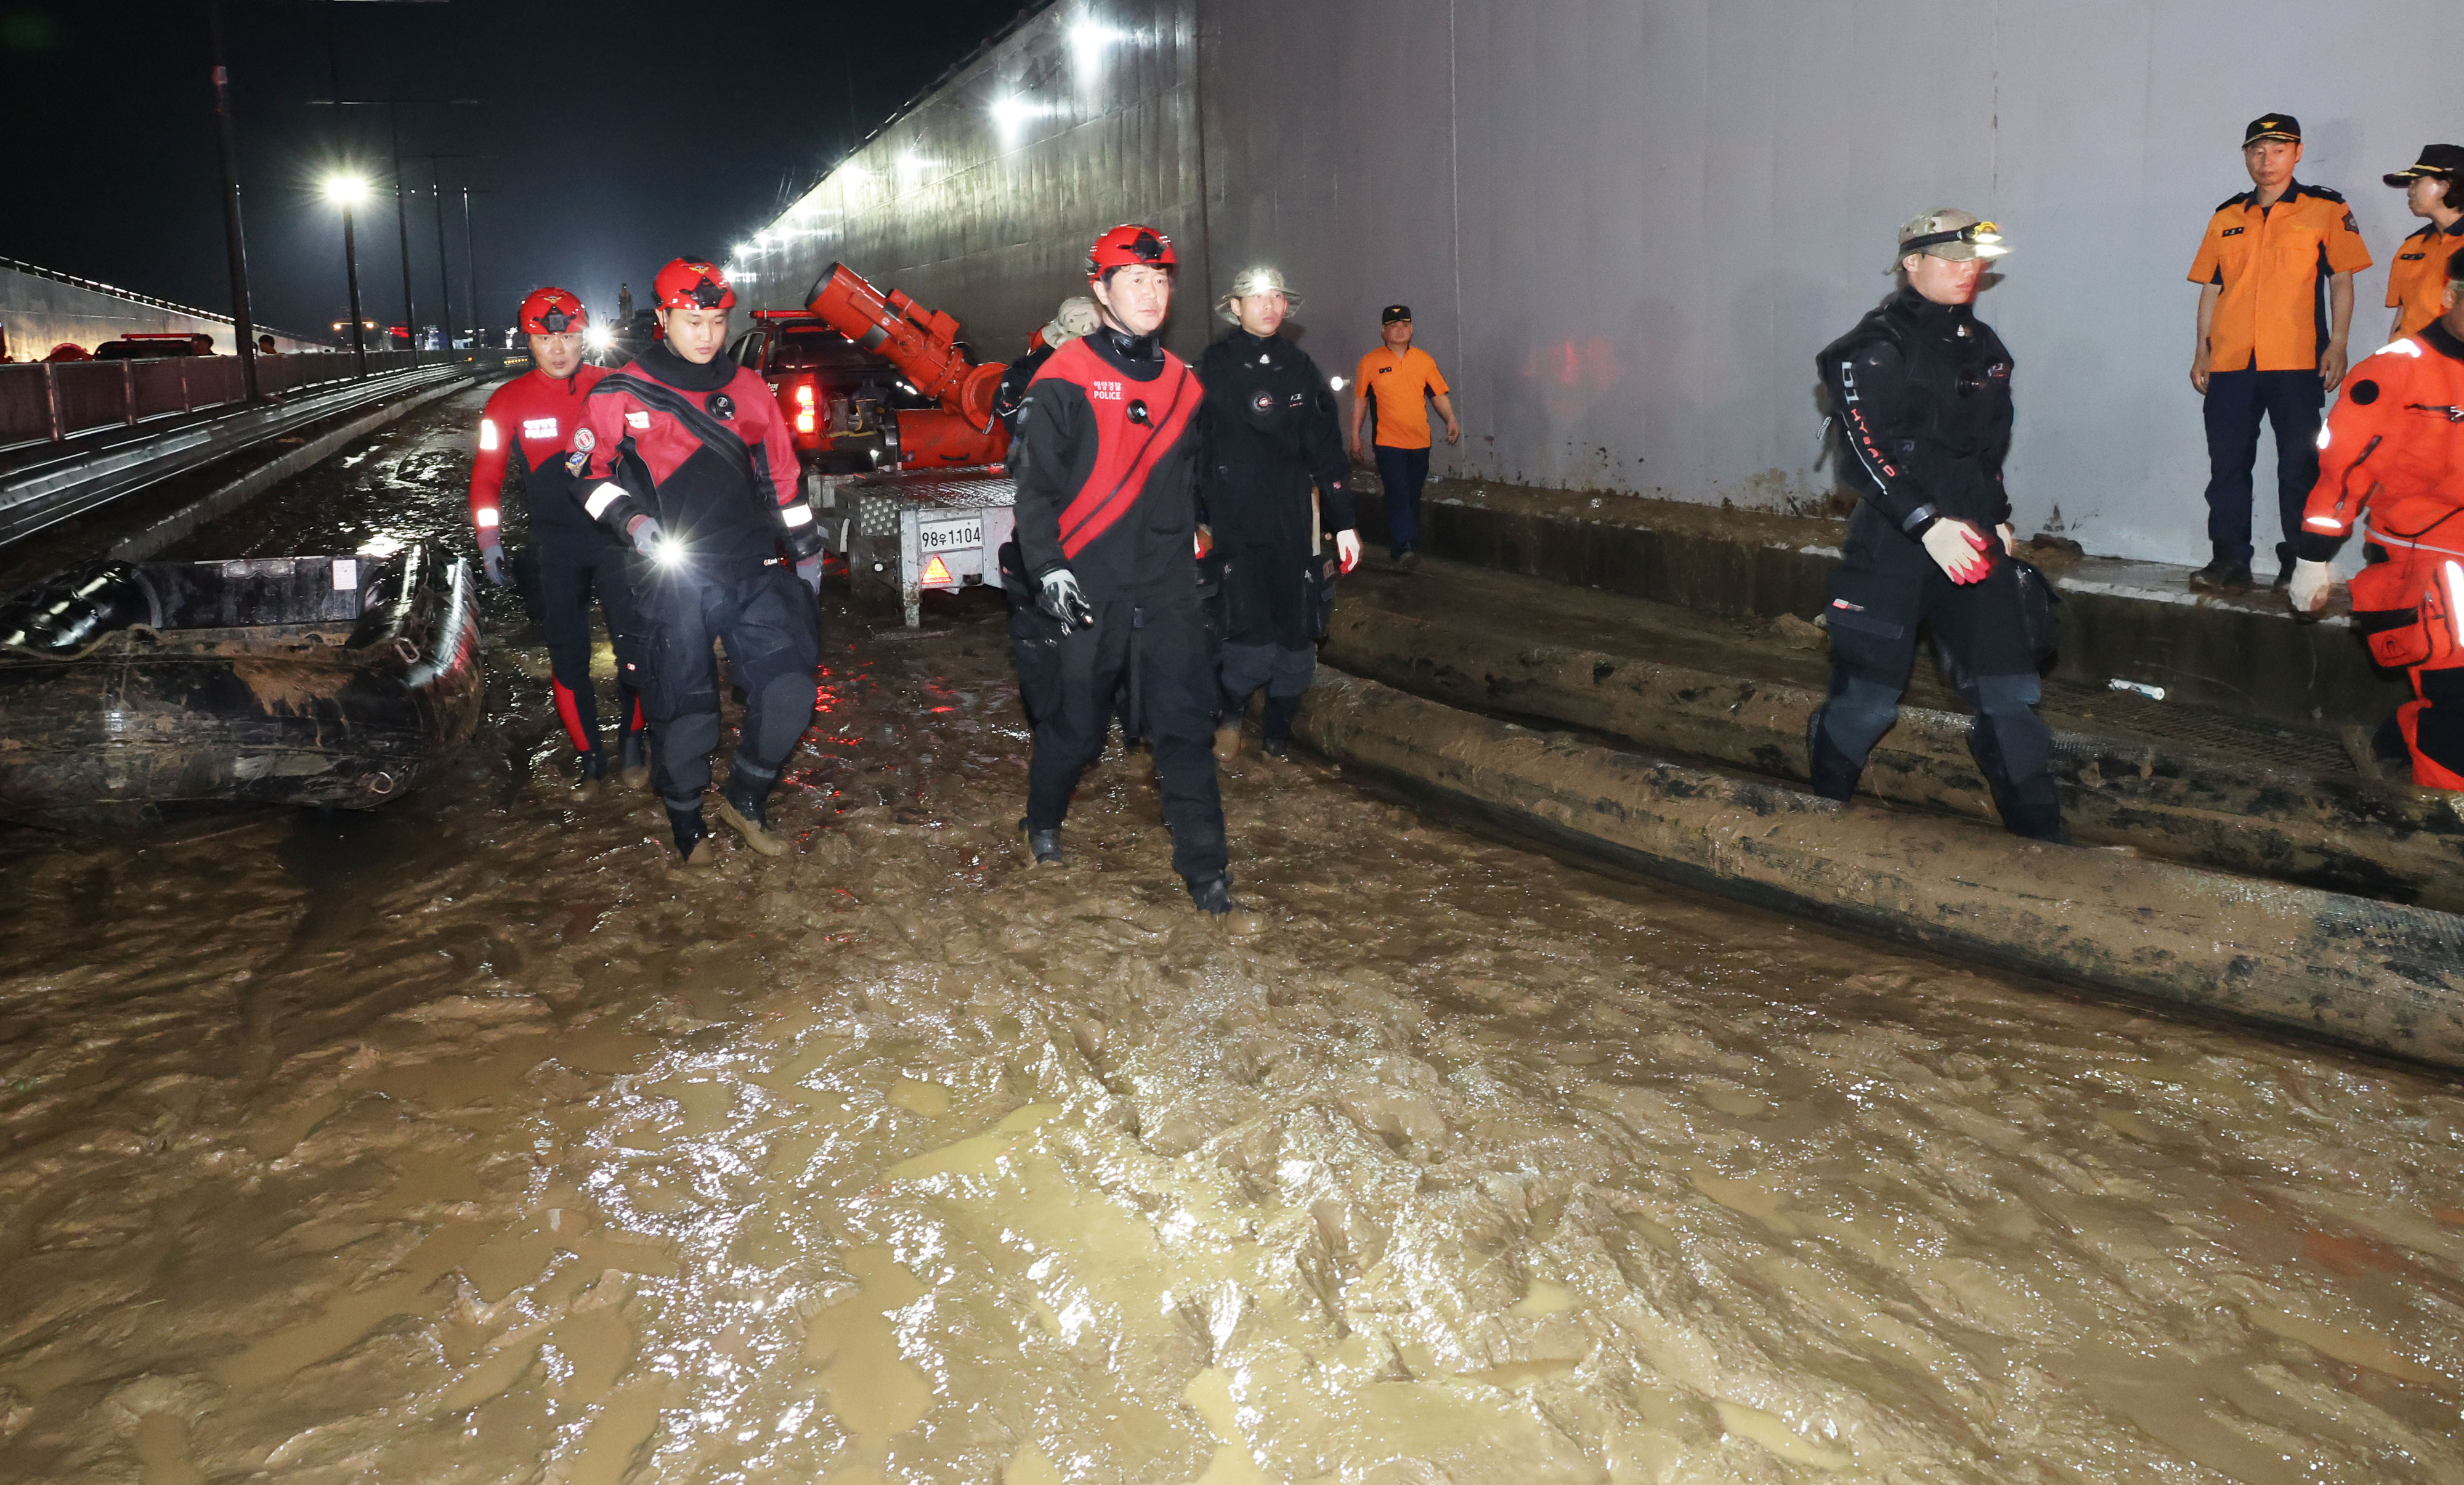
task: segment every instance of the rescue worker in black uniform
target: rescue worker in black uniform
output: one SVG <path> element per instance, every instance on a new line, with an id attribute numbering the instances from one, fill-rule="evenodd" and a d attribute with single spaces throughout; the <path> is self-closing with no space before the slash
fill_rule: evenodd
<path id="1" fill-rule="evenodd" d="M 1081 295 L 1063 299 L 1053 320 L 1031 335 L 1027 352 L 1007 367 L 996 389 L 994 412 L 1014 439 L 1018 432 L 1018 413 L 1029 385 L 1045 361 L 1063 344 L 1090 333 L 1099 321 L 1093 299 Z"/>
<path id="2" fill-rule="evenodd" d="M 1309 355 L 1278 333 L 1290 308 L 1299 302 L 1273 267 L 1254 267 L 1240 274 L 1217 309 L 1236 327 L 1203 353 L 1198 372 L 1205 389 L 1199 500 L 1221 568 L 1221 718 L 1214 743 L 1220 761 L 1236 757 L 1248 698 L 1265 688 L 1260 746 L 1268 757 L 1286 757 L 1293 720 L 1314 672 L 1315 649 L 1332 589 L 1319 534 L 1331 531 L 1341 571 L 1350 571 L 1360 558 L 1344 445 L 1332 388 Z"/>
<path id="3" fill-rule="evenodd" d="M 1928 623 L 1946 676 L 1975 714 L 1969 743 L 2008 831 L 2025 837 L 2060 839 L 2059 799 L 2050 772 L 2050 731 L 2035 711 L 2041 690 L 2020 571 L 2013 562 L 2002 466 L 2013 430 L 2012 356 L 1971 308 L 1986 264 L 2008 251 L 1993 225 L 1964 211 L 1939 209 L 1903 226 L 1893 271 L 1903 276 L 1903 287 L 1818 357 L 1820 375 L 1847 443 L 1846 481 L 1861 495 L 1850 523 L 1843 565 L 1831 579 L 1828 625 L 1835 663 L 1827 698 L 1812 720 L 1809 739 L 1815 792 L 1843 802 L 1851 798 L 1869 753 L 1894 722 L 1922 621 Z"/>
<path id="4" fill-rule="evenodd" d="M 1195 494 L 1201 389 L 1191 368 L 1159 344 L 1177 261 L 1169 238 L 1150 228 L 1125 224 L 1099 236 L 1089 255 L 1089 281 L 1103 321 L 1096 330 L 1055 350 L 1028 388 L 1012 454 L 1020 558 L 1052 645 L 1019 643 L 1022 680 L 1043 672 L 1051 690 L 1045 701 L 1028 700 L 1036 724 L 1023 843 L 1038 865 L 1061 859 L 1059 832 L 1077 781 L 1101 752 L 1114 698 L 1126 679 L 1134 720 L 1151 742 L 1177 871 L 1199 909 L 1220 916 L 1231 909 L 1225 833 L 1211 740 L 1217 693 L 1197 584 Z"/>

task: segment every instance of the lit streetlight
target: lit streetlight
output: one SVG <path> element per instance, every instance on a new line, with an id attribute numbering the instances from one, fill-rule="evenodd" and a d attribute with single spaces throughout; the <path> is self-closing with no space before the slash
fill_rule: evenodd
<path id="1" fill-rule="evenodd" d="M 365 338 L 357 271 L 353 208 L 365 202 L 369 196 L 369 184 L 363 176 L 345 173 L 327 177 L 322 188 L 325 199 L 339 206 L 341 211 L 352 341 L 357 375 L 363 380 L 366 375 Z"/>

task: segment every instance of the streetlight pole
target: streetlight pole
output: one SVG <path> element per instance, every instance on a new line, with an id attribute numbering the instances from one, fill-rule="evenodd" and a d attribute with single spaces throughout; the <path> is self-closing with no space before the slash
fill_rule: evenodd
<path id="1" fill-rule="evenodd" d="M 387 108 L 393 163 L 393 184 L 405 306 L 404 323 L 415 350 L 417 345 L 417 327 L 408 243 L 407 199 L 415 192 L 407 187 L 400 144 L 398 109 L 402 106 L 475 106 L 479 99 L 413 98 L 348 99 L 339 98 L 309 100 L 310 106 L 354 107 L 380 106 Z"/>
<path id="2" fill-rule="evenodd" d="M 475 326 L 484 322 L 476 288 L 476 261 L 473 236 L 471 197 L 497 193 L 488 190 L 474 190 L 466 184 L 462 188 L 465 221 L 466 259 L 466 283 Z"/>
<path id="3" fill-rule="evenodd" d="M 364 329 L 357 269 L 353 207 L 366 198 L 367 185 L 363 178 L 346 175 L 330 178 L 325 185 L 325 196 L 341 207 L 352 345 L 358 378 L 364 380 L 367 374 Z"/>
<path id="4" fill-rule="evenodd" d="M 239 192 L 229 72 L 225 57 L 225 33 L 222 5 L 216 0 L 209 6 L 210 60 L 225 224 L 227 259 L 231 282 L 236 355 L 241 359 L 244 401 L 252 406 L 261 400 Z"/>
<path id="5" fill-rule="evenodd" d="M 431 189 L 435 206 L 440 281 L 445 306 L 444 329 L 448 352 L 451 349 L 452 336 L 450 286 L 450 260 L 447 248 L 446 203 L 442 193 L 439 162 L 445 159 L 468 161 L 496 158 L 492 155 L 429 152 L 425 154 L 415 154 L 411 158 L 428 160 L 431 167 Z"/>

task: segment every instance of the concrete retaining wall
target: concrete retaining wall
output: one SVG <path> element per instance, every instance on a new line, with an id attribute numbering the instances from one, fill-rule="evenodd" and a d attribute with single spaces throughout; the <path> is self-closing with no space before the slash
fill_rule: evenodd
<path id="1" fill-rule="evenodd" d="M 1203 306 L 1250 259 L 1279 262 L 1305 296 L 1303 343 L 1330 373 L 1346 373 L 1375 339 L 1377 306 L 1403 299 L 1459 392 L 1466 443 L 1438 455 L 1441 474 L 1772 507 L 1824 493 L 1812 355 L 1881 295 L 1896 224 L 1926 207 L 1962 204 L 2002 221 L 2017 250 L 1981 307 L 2015 349 L 2020 424 L 2011 473 L 2023 531 L 2060 523 L 2092 551 L 2172 562 L 2204 560 L 2200 402 L 2187 381 L 2196 290 L 2184 277 L 2212 207 L 2248 184 L 2236 151 L 2244 122 L 2271 107 L 2298 113 L 2310 139 L 2300 177 L 2346 190 L 2379 265 L 2360 277 L 2355 351 L 2383 340 L 2385 267 L 2413 221 L 2379 180 L 2443 127 L 2421 100 L 2447 95 L 2438 0 L 2010 0 L 1989 7 L 1763 0 L 1072 0 L 1036 15 L 882 133 L 740 255 L 761 305 L 790 306 L 832 257 L 960 317 L 986 354 L 1006 358 L 1081 279 L 1076 263 L 1092 233 L 1126 218 L 1151 221 L 1179 239 L 1188 270 L 1172 343 L 1188 354 L 1220 329 Z"/>
<path id="2" fill-rule="evenodd" d="M 42 360 L 58 343 L 75 343 L 92 351 L 98 344 L 133 333 L 204 333 L 212 337 L 217 354 L 236 354 L 231 321 L 222 317 L 96 284 L 69 281 L 0 263 L 0 353 L 20 362 Z M 332 348 L 325 343 L 309 341 L 259 326 L 259 333 L 275 333 L 278 348 L 285 353 Z"/>

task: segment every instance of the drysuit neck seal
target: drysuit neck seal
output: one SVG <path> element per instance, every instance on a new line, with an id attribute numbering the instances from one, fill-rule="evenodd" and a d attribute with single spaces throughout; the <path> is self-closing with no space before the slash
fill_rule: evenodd
<path id="1" fill-rule="evenodd" d="M 1160 368 L 1164 360 L 1158 333 L 1134 336 L 1109 323 L 1100 323 L 1093 335 L 1113 359 L 1130 366 Z"/>

